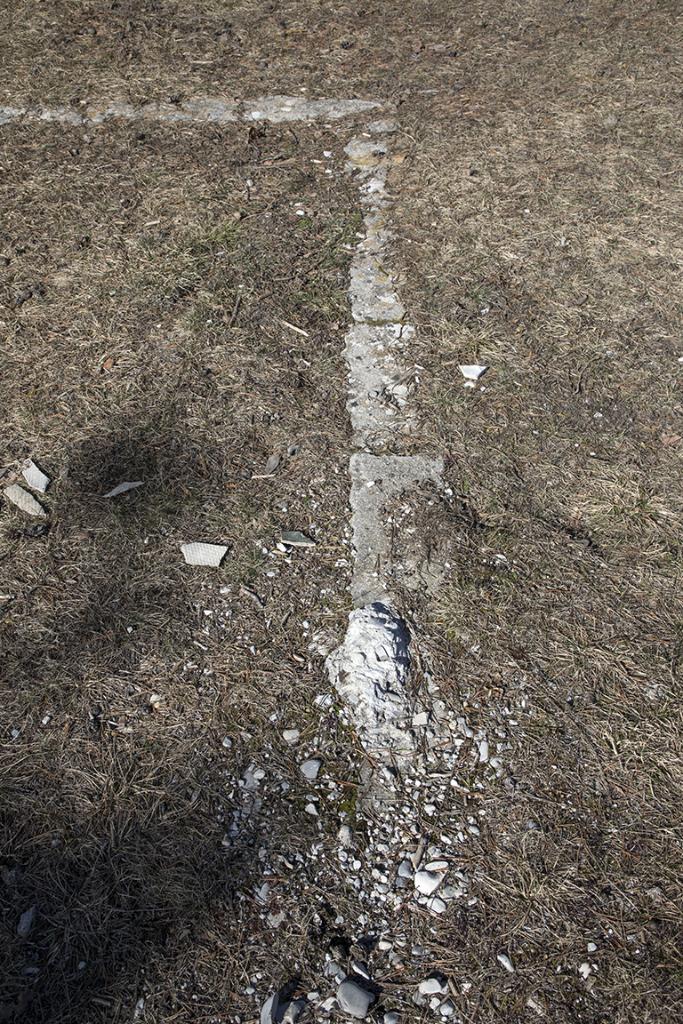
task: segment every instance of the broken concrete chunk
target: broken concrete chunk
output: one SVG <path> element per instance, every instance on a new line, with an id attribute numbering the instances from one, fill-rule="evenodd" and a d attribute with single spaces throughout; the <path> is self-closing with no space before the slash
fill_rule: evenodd
<path id="1" fill-rule="evenodd" d="M 22 475 L 29 487 L 41 493 L 45 493 L 50 483 L 50 478 L 31 460 L 28 458 L 22 467 Z"/>
<path id="2" fill-rule="evenodd" d="M 136 489 L 143 486 L 144 481 L 124 481 L 119 484 L 103 495 L 104 498 L 112 498 Z"/>
<path id="3" fill-rule="evenodd" d="M 369 991 L 350 978 L 346 978 L 338 987 L 336 997 L 342 1011 L 357 1019 L 365 1019 L 374 1000 L 374 995 Z"/>
<path id="4" fill-rule="evenodd" d="M 281 536 L 282 542 L 286 545 L 293 547 L 311 547 L 315 546 L 315 541 L 300 531 L 284 531 Z"/>
<path id="5" fill-rule="evenodd" d="M 281 459 L 279 454 L 274 453 L 270 455 L 266 463 L 265 468 L 265 473 L 268 475 L 273 474 L 277 469 L 280 463 Z"/>
<path id="6" fill-rule="evenodd" d="M 477 382 L 484 374 L 488 368 L 486 365 L 470 364 L 463 365 L 459 365 L 459 369 L 464 378 L 470 381 Z"/>
<path id="7" fill-rule="evenodd" d="M 351 847 L 353 842 L 353 834 L 351 828 L 346 824 L 342 824 L 339 829 L 338 834 L 338 838 L 340 843 L 343 848 L 347 849 Z"/>
<path id="8" fill-rule="evenodd" d="M 504 969 L 510 973 L 514 973 L 515 969 L 510 958 L 506 954 L 500 953 L 497 956 L 497 960 Z"/>
<path id="9" fill-rule="evenodd" d="M 282 1018 L 282 1024 L 296 1024 L 306 1005 L 306 999 L 300 998 L 291 1001 L 285 1008 Z"/>
<path id="10" fill-rule="evenodd" d="M 448 983 L 446 978 L 442 974 L 434 973 L 420 983 L 418 987 L 419 992 L 423 995 L 444 995 L 448 993 Z"/>
<path id="11" fill-rule="evenodd" d="M 407 754 L 414 749 L 414 741 L 405 728 L 410 712 L 408 685 L 410 669 L 409 645 L 410 639 L 406 625 L 388 605 L 377 602 L 352 611 L 349 617 L 349 625 L 343 645 L 329 656 L 326 664 L 331 681 L 347 706 L 366 750 Z"/>
<path id="12" fill-rule="evenodd" d="M 228 550 L 227 546 L 193 542 L 181 545 L 181 550 L 187 564 L 191 565 L 219 567 L 221 562 Z"/>
<path id="13" fill-rule="evenodd" d="M 260 1024 L 273 1024 L 277 1019 L 275 1015 L 278 1009 L 279 998 L 277 993 L 273 993 L 268 998 L 262 1007 L 260 1015 Z"/>
<path id="14" fill-rule="evenodd" d="M 5 498 L 27 514 L 34 516 L 46 517 L 46 512 L 42 505 L 30 494 L 20 486 L 15 483 L 5 488 L 4 493 Z"/>
<path id="15" fill-rule="evenodd" d="M 399 877 L 408 879 L 413 877 L 413 865 L 409 859 L 404 859 L 400 864 L 398 868 L 398 875 Z"/>
<path id="16" fill-rule="evenodd" d="M 415 888 L 421 893 L 428 896 L 433 894 L 441 884 L 444 877 L 444 873 L 429 871 L 425 869 L 416 872 L 414 879 Z"/>
<path id="17" fill-rule="evenodd" d="M 322 765 L 321 759 L 310 759 L 300 764 L 300 771 L 305 778 L 309 781 L 314 781 L 317 777 Z"/>

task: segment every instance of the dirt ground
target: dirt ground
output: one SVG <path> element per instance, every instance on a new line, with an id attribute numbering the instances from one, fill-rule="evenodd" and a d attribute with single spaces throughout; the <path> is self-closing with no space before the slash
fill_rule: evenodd
<path id="1" fill-rule="evenodd" d="M 302 992 L 317 986 L 320 957 L 368 911 L 359 895 L 349 894 L 332 852 L 339 821 L 354 818 L 360 751 L 323 698 L 330 687 L 312 637 L 340 638 L 348 608 L 348 430 L 342 355 L 349 253 L 360 224 L 355 189 L 341 171 L 341 151 L 354 126 L 186 128 L 111 123 L 91 130 L 44 125 L 2 126 L 0 256 L 0 468 L 8 478 L 29 454 L 53 477 L 46 534 L 3 503 L 0 530 L 2 976 L 0 1020 L 250 1022 L 271 986 L 295 977 Z M 0 13 L 0 99 L 14 106 L 284 93 L 385 99 L 396 106 L 405 161 L 393 172 L 396 265 L 415 340 L 420 450 L 443 457 L 455 502 L 435 502 L 411 524 L 445 568 L 432 595 L 406 594 L 404 608 L 445 701 L 497 737 L 504 769 L 468 763 L 446 809 L 454 822 L 476 822 L 462 856 L 472 899 L 436 922 L 406 913 L 407 946 L 430 945 L 430 964 L 448 973 L 462 1024 L 670 1024 L 683 1015 L 681 613 L 682 144 L 680 123 L 681 27 L 677 3 L 336 4 L 18 3 Z M 399 1006 L 404 1021 L 431 1020 L 404 995 L 421 973 L 408 957 L 404 968 L 379 976 L 385 1006 Z M 178 545 L 189 538 L 228 544 L 227 560 L 213 576 L 181 564 Z M 323 750 L 324 781 L 304 785 L 297 764 Z M 278 550 L 282 530 L 305 530 L 316 548 Z M 464 389 L 458 364 L 486 363 L 480 389 Z M 101 495 L 123 479 L 145 479 L 142 489 L 110 501 Z M 38 919 L 27 941 L 16 936 L 17 918 L 35 904 Z M 259 890 L 266 872 L 273 893 L 268 920 Z M 413 541 L 408 531 L 395 537 L 398 558 Z M 281 737 L 291 726 L 302 732 L 294 750 Z"/>

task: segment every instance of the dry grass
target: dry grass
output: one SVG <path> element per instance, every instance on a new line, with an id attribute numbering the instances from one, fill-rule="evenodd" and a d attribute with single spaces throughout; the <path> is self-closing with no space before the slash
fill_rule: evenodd
<path id="1" fill-rule="evenodd" d="M 349 186 L 324 175 L 323 150 L 340 148 L 325 132 L 260 131 L 169 130 L 109 125 L 94 131 L 13 129 L 4 164 L 1 401 L 5 411 L 1 462 L 9 478 L 26 455 L 34 456 L 54 480 L 47 497 L 50 533 L 35 537 L 25 517 L 4 503 L 0 533 L 2 572 L 2 782 L 3 947 L 2 1018 L 37 1021 L 129 1020 L 137 998 L 146 997 L 146 1020 L 209 1020 L 252 1006 L 242 992 L 258 966 L 266 979 L 285 980 L 308 934 L 325 875 L 311 871 L 311 898 L 285 901 L 288 916 L 276 942 L 248 951 L 261 917 L 250 887 L 271 867 L 276 893 L 300 888 L 309 864 L 286 870 L 272 859 L 316 841 L 325 831 L 308 814 L 297 762 L 325 736 L 326 775 L 354 788 L 356 775 L 345 748 L 336 756 L 336 719 L 313 704 L 327 682 L 307 648 L 314 630 L 339 632 L 347 609 L 341 580 L 348 485 L 345 469 L 346 431 L 338 321 L 344 317 L 348 244 L 358 226 Z M 219 572 L 185 567 L 178 545 L 189 538 L 227 543 L 230 550 Z M 267 771 L 259 792 L 265 812 L 245 816 L 236 840 L 226 841 L 233 814 L 252 804 L 237 783 L 252 760 Z M 285 555 L 274 548 L 285 529 L 304 529 L 318 540 L 315 550 Z M 121 479 L 144 480 L 143 488 L 111 502 L 100 496 Z M 15 935 L 19 915 L 35 904 L 37 923 L 26 942 Z M 302 730 L 301 748 L 291 752 L 279 734 L 293 724 Z M 270 454 L 283 457 L 275 475 L 262 477 Z M 343 787 L 330 796 L 330 825 L 336 830 L 335 800 L 345 799 Z"/>
<path id="2" fill-rule="evenodd" d="M 462 854 L 474 897 L 437 926 L 416 914 L 402 921 L 408 939 L 441 951 L 428 965 L 413 962 L 378 980 L 399 999 L 428 966 L 450 971 L 465 1024 L 505 1024 L 540 1019 L 562 1024 L 674 1024 L 683 1009 L 681 942 L 680 463 L 681 247 L 680 28 L 678 4 L 524 2 L 408 5 L 206 3 L 199 14 L 184 4 L 145 3 L 14 4 L 3 13 L 2 101 L 47 103 L 286 92 L 387 96 L 396 101 L 410 155 L 395 177 L 405 300 L 419 330 L 421 436 L 410 441 L 446 457 L 455 499 L 418 524 L 434 559 L 451 563 L 434 600 L 408 597 L 425 652 L 448 700 L 500 742 L 503 770 L 471 769 L 467 746 L 447 828 L 473 827 Z M 327 135 L 308 153 L 305 133 L 167 132 L 107 127 L 90 139 L 45 127 L 14 131 L 3 158 L 8 189 L 22 200 L 7 216 L 5 298 L 33 293 L 2 320 L 12 328 L 0 385 L 10 413 L 5 463 L 34 453 L 55 476 L 49 539 L 26 538 L 20 518 L 3 512 L 2 556 L 7 690 L 2 758 L 5 811 L 3 939 L 10 955 L 1 1013 L 49 1021 L 130 1019 L 136 998 L 146 995 L 145 1020 L 205 1021 L 254 1016 L 242 989 L 258 969 L 262 988 L 294 976 L 312 988 L 339 911 L 355 922 L 364 909 L 342 886 L 326 845 L 339 819 L 333 802 L 321 832 L 301 811 L 305 796 L 284 748 L 278 730 L 298 724 L 310 749 L 324 745 L 353 812 L 353 745 L 311 702 L 324 683 L 319 663 L 310 661 L 302 623 L 338 629 L 344 610 L 341 534 L 347 495 L 341 340 L 330 324 L 345 320 L 342 244 L 355 229 L 348 192 L 331 191 L 303 157 L 339 145 Z M 258 749 L 269 753 L 264 821 L 286 823 L 282 834 L 267 835 L 258 816 L 245 820 L 242 842 L 223 847 L 226 824 L 244 799 L 234 784 Z M 291 915 L 279 931 L 265 926 L 249 885 L 274 850 L 310 846 L 321 835 L 320 860 L 274 868 L 275 905 Z M 208 538 L 232 544 L 217 587 L 178 564 L 177 543 L 200 523 Z M 272 562 L 251 543 L 312 521 L 326 540 L 270 579 Z M 97 495 L 131 470 L 154 484 L 117 507 Z M 464 392 L 456 365 L 476 359 L 491 364 L 483 392 Z M 302 442 L 274 482 L 253 480 L 270 453 Z M 39 919 L 29 944 L 14 938 L 18 913 L 39 898 Z M 290 216 L 293 198 L 326 212 L 307 223 Z M 282 331 L 281 317 L 310 330 L 310 339 Z M 495 961 L 503 950 L 515 961 L 512 976 Z M 586 984 L 577 971 L 585 961 L 599 965 Z M 396 531 L 400 550 L 416 536 Z M 260 188 L 247 203 L 245 178 Z"/>
<path id="3" fill-rule="evenodd" d="M 482 5 L 461 26 L 458 92 L 424 99 L 405 127 L 417 140 L 400 192 L 406 295 L 421 332 L 414 359 L 424 367 L 420 402 L 426 443 L 447 458 L 455 502 L 420 527 L 450 566 L 434 598 L 421 608 L 432 656 L 453 703 L 500 737 L 506 770 L 497 781 L 486 768 L 469 781 L 474 797 L 453 812 L 480 807 L 481 835 L 465 858 L 478 902 L 457 923 L 464 940 L 448 950 L 449 969 L 472 984 L 459 1000 L 462 1018 L 477 1023 L 539 1018 L 526 999 L 533 998 L 546 1020 L 558 1021 L 675 1021 L 683 1008 L 683 951 L 680 943 L 683 722 L 680 699 L 681 601 L 680 391 L 681 315 L 680 126 L 672 84 L 681 68 L 681 51 L 662 43 L 668 20 L 664 11 L 619 18 L 602 5 L 554 19 L 546 5 L 534 5 L 527 23 L 501 25 L 497 14 Z M 481 392 L 463 390 L 458 363 L 489 364 Z M 494 960 L 500 949 L 510 953 L 517 973 L 505 976 Z M 482 19 L 497 29 L 486 45 L 475 45 Z M 598 965 L 586 983 L 577 972 L 583 961 Z"/>

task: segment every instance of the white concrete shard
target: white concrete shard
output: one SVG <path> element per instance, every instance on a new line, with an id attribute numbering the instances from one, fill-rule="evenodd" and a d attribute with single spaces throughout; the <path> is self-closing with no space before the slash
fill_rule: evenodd
<path id="1" fill-rule="evenodd" d="M 354 168 L 359 167 L 376 166 L 380 161 L 388 152 L 387 146 L 383 141 L 355 137 L 348 143 L 344 149 L 345 154 L 348 156 L 351 164 Z"/>
<path id="2" fill-rule="evenodd" d="M 103 495 L 104 498 L 112 498 L 136 489 L 143 486 L 144 481 L 124 481 L 119 484 Z"/>
<path id="3" fill-rule="evenodd" d="M 497 956 L 497 960 L 502 967 L 509 973 L 514 973 L 515 969 L 510 958 L 504 953 L 498 953 Z"/>
<path id="4" fill-rule="evenodd" d="M 343 1012 L 356 1019 L 365 1019 L 375 998 L 372 992 L 363 987 L 351 978 L 346 978 L 338 987 L 336 997 L 340 1008 Z"/>
<path id="5" fill-rule="evenodd" d="M 50 479 L 31 459 L 27 459 L 21 468 L 22 475 L 29 487 L 41 493 L 45 493 L 50 483 Z"/>
<path id="6" fill-rule="evenodd" d="M 260 1016 L 260 1024 L 273 1024 L 276 1019 L 275 1014 L 277 1012 L 279 1001 L 278 992 L 271 994 L 266 1000 L 261 1009 Z"/>
<path id="7" fill-rule="evenodd" d="M 309 781 L 314 781 L 318 775 L 323 762 L 320 759 L 314 758 L 305 761 L 298 767 L 302 775 Z"/>
<path id="8" fill-rule="evenodd" d="M 414 879 L 414 884 L 417 891 L 424 895 L 430 896 L 437 890 L 444 880 L 445 873 L 437 871 L 432 871 L 423 869 L 416 872 Z"/>
<path id="9" fill-rule="evenodd" d="M 39 517 L 46 517 L 46 512 L 42 505 L 29 493 L 20 486 L 16 484 L 12 484 L 5 488 L 3 493 L 6 499 L 16 506 L 22 511 L 29 515 Z"/>
<path id="10" fill-rule="evenodd" d="M 462 375 L 467 381 L 476 382 L 484 375 L 488 368 L 486 365 L 468 364 L 459 365 L 459 369 Z"/>
<path id="11" fill-rule="evenodd" d="M 445 995 L 448 991 L 448 984 L 446 978 L 437 974 L 433 974 L 419 983 L 418 990 L 422 995 L 433 995 L 437 994 Z"/>
<path id="12" fill-rule="evenodd" d="M 316 546 L 315 541 L 305 534 L 299 531 L 284 531 L 281 535 L 282 543 L 291 547 L 310 548 Z"/>
<path id="13" fill-rule="evenodd" d="M 181 550 L 187 564 L 201 566 L 219 567 L 228 549 L 227 546 L 194 542 L 181 545 Z"/>
<path id="14" fill-rule="evenodd" d="M 326 664 L 331 681 L 348 709 L 348 713 L 366 751 L 375 754 L 408 754 L 414 750 L 414 742 L 409 729 L 410 709 L 408 686 L 410 672 L 409 635 L 405 625 L 389 606 L 376 602 L 352 611 L 344 643 L 328 657 Z"/>

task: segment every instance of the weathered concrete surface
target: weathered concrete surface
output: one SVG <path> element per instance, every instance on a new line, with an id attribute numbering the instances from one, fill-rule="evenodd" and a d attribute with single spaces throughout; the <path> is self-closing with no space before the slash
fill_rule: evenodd
<path id="1" fill-rule="evenodd" d="M 388 445 L 402 432 L 409 432 L 413 418 L 403 410 L 410 394 L 414 373 L 413 368 L 406 370 L 403 360 L 405 349 L 414 333 L 412 326 L 395 323 L 379 326 L 359 324 L 350 329 L 346 337 L 345 355 L 349 370 L 349 398 L 347 405 L 353 430 L 355 447 L 377 450 Z"/>
<path id="2" fill-rule="evenodd" d="M 118 100 L 99 105 L 89 105 L 77 110 L 65 107 L 47 108 L 15 107 L 0 107 L 0 125 L 14 120 L 56 122 L 74 125 L 97 125 L 109 119 L 140 120 L 155 120 L 165 122 L 231 123 L 265 121 L 275 123 L 302 121 L 333 121 L 375 110 L 381 109 L 382 104 L 377 101 L 357 99 L 309 99 L 299 96 L 270 96 L 244 100 L 225 99 L 217 97 L 199 97 L 175 104 L 154 101 L 137 106 Z"/>
<path id="3" fill-rule="evenodd" d="M 416 456 L 378 456 L 367 453 L 355 453 L 350 459 L 352 525 L 355 560 L 351 589 L 354 606 L 359 607 L 374 601 L 391 603 L 394 569 L 392 562 L 391 531 L 385 511 L 388 501 L 429 481 L 440 488 L 443 465 L 442 460 Z"/>

